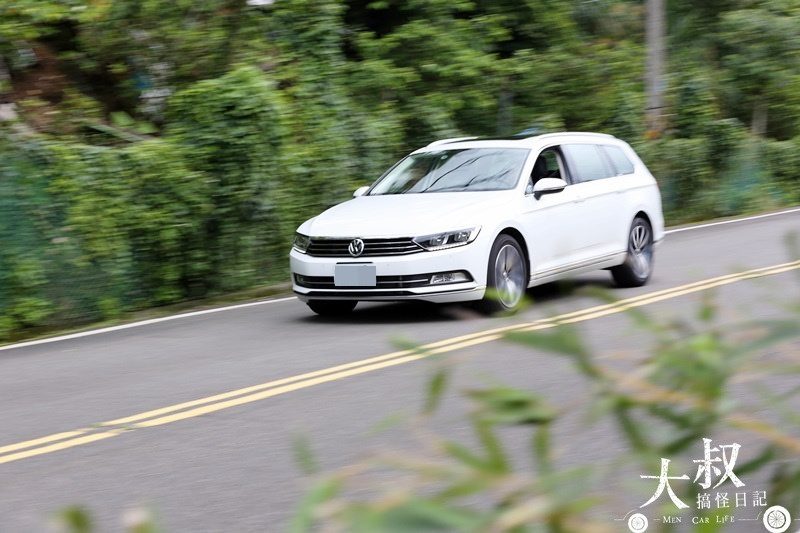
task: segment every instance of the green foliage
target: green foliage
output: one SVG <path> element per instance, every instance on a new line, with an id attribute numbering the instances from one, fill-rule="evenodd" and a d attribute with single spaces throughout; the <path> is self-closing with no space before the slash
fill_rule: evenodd
<path id="1" fill-rule="evenodd" d="M 762 158 L 768 169 L 769 175 L 773 177 L 786 196 L 793 202 L 800 202 L 800 136 L 793 139 L 785 141 L 769 141 L 764 144 L 764 149 L 762 153 Z"/>
<path id="2" fill-rule="evenodd" d="M 167 108 L 168 125 L 162 137 L 147 139 L 135 133 L 141 123 L 121 111 L 112 115 L 113 130 L 131 143 L 117 147 L 103 147 L 38 138 L 26 139 L 9 134 L 2 137 L 2 185 L 5 189 L 0 210 L 2 261 L 0 338 L 30 326 L 54 325 L 110 317 L 125 311 L 282 280 L 287 268 L 285 256 L 295 227 L 312 214 L 348 197 L 353 189 L 374 179 L 398 155 L 389 143 L 400 138 L 389 122 L 371 113 L 349 108 L 341 86 L 315 72 L 302 73 L 291 90 L 279 92 L 270 77 L 259 69 L 244 65 L 221 77 L 197 82 L 170 97 Z M 320 91 L 311 91 L 312 84 L 322 84 Z"/>
<path id="3" fill-rule="evenodd" d="M 47 195 L 43 192 L 44 182 L 36 161 L 24 158 L 0 138 L 0 228 L 0 337 L 4 337 L 18 328 L 42 323 L 51 313 L 47 300 L 43 293 L 47 286 L 47 280 L 44 274 L 47 257 L 43 250 L 47 247 L 47 231 L 51 214 L 48 209 Z"/>
<path id="4" fill-rule="evenodd" d="M 724 13 L 721 18 L 720 37 L 736 40 L 726 42 L 722 47 L 722 66 L 735 81 L 736 93 L 731 96 L 735 108 L 743 111 L 752 110 L 753 129 L 760 134 L 767 133 L 770 121 L 775 120 L 770 129 L 783 135 L 797 135 L 798 110 L 796 94 L 800 81 L 795 73 L 800 65 L 800 27 L 798 23 L 800 12 L 794 2 L 772 2 L 753 7 L 744 4 L 743 8 Z M 758 113 L 763 113 L 764 125 L 758 125 Z M 785 97 L 794 100 L 794 105 L 786 106 Z M 772 120 L 766 115 L 775 115 Z M 780 109 L 782 113 L 772 113 Z"/>
<path id="5" fill-rule="evenodd" d="M 403 118 L 404 137 L 414 146 L 434 138 L 451 137 L 493 120 L 497 113 L 497 99 L 495 95 L 501 85 L 486 83 L 487 79 L 497 80 L 503 65 L 493 53 L 494 44 L 509 37 L 501 16 L 488 14 L 472 17 L 460 17 L 469 7 L 467 3 L 428 2 L 413 4 L 420 14 L 381 36 L 368 32 L 359 33 L 354 43 L 361 61 L 356 65 L 359 82 L 355 90 L 366 105 L 393 104 Z"/>
<path id="6" fill-rule="evenodd" d="M 211 203 L 206 221 L 204 242 L 209 257 L 208 274 L 219 276 L 215 282 L 209 275 L 203 277 L 211 290 L 233 290 L 251 285 L 264 278 L 269 270 L 283 266 L 270 264 L 279 246 L 286 246 L 287 228 L 282 227 L 282 209 L 286 207 L 279 202 L 281 188 L 285 186 L 280 166 L 279 149 L 283 134 L 281 124 L 280 105 L 269 81 L 257 68 L 245 67 L 231 71 L 223 77 L 201 81 L 176 94 L 170 99 L 167 111 L 170 126 L 167 130 L 167 138 L 181 146 L 190 157 L 185 162 L 195 171 L 200 172 L 211 185 L 205 200 Z"/>
<path id="7" fill-rule="evenodd" d="M 89 266 L 97 270 L 98 310 L 102 315 L 115 314 L 132 306 L 167 303 L 186 296 L 186 287 L 202 278 L 204 257 L 202 231 L 209 208 L 207 204 L 207 180 L 186 168 L 182 155 L 176 147 L 164 141 L 152 140 L 118 150 L 67 145 L 49 146 L 53 153 L 55 177 L 50 186 L 54 199 L 64 210 L 64 226 L 70 230 L 64 237 L 76 241 L 82 252 L 75 259 L 76 267 Z"/>
<path id="8" fill-rule="evenodd" d="M 30 121 L 36 124 L 40 131 L 62 137 L 66 140 L 76 141 L 80 139 L 79 135 L 88 126 L 99 123 L 102 119 L 102 109 L 98 102 L 73 89 L 66 89 L 63 93 L 60 105 L 54 109 L 48 106 L 46 102 L 39 98 L 29 98 L 19 102 L 22 115 Z"/>
<path id="9" fill-rule="evenodd" d="M 709 143 L 704 139 L 673 139 L 663 138 L 642 146 L 641 156 L 654 176 L 658 176 L 665 211 L 670 214 L 680 212 L 698 216 L 699 212 L 694 204 L 696 193 L 706 190 L 709 186 L 713 186 L 714 170 L 710 164 Z"/>
<path id="10" fill-rule="evenodd" d="M 0 236 L 3 245 L 2 268 L 3 326 L 6 334 L 18 327 L 61 323 L 112 316 L 125 310 L 170 302 L 207 292 L 211 277 L 223 275 L 211 270 L 205 231 L 213 208 L 210 202 L 213 179 L 186 166 L 189 158 L 177 144 L 155 139 L 116 149 L 56 142 L 38 143 L 8 137 L 2 145 L 9 156 L 2 166 L 3 199 Z"/>
<path id="11" fill-rule="evenodd" d="M 422 438 L 414 452 L 387 452 L 321 477 L 297 511 L 294 531 L 377 531 L 572 532 L 601 532 L 618 530 L 607 507 L 597 513 L 599 504 L 617 504 L 620 495 L 608 495 L 609 472 L 617 473 L 631 465 L 651 472 L 662 458 L 695 456 L 703 438 L 731 431 L 759 447 L 747 454 L 753 458 L 735 465 L 738 477 L 759 475 L 771 503 L 787 506 L 794 514 L 800 505 L 800 470 L 785 463 L 800 451 L 800 441 L 785 429 L 796 426 L 795 404 L 800 387 L 782 387 L 779 393 L 762 384 L 798 373 L 793 351 L 800 336 L 800 323 L 794 314 L 793 319 L 722 324 L 712 298 L 706 298 L 694 316 L 668 322 L 653 319 L 641 311 L 628 311 L 631 320 L 650 340 L 633 359 L 624 361 L 587 350 L 574 327 L 554 326 L 552 330 L 507 333 L 508 339 L 537 351 L 571 359 L 575 369 L 586 381 L 585 402 L 555 409 L 536 391 L 498 385 L 465 393 L 472 406 L 468 419 L 475 435 L 473 445 L 439 435 L 426 411 L 417 429 Z M 580 459 L 558 460 L 557 454 L 565 446 L 556 441 L 552 425 L 567 413 L 578 410 L 584 424 L 610 420 L 617 429 L 621 450 L 608 449 L 608 465 L 582 465 Z M 524 454 L 508 451 L 524 435 L 529 435 L 534 471 L 527 467 Z M 438 365 L 427 394 L 438 399 L 449 367 Z M 702 525 L 693 531 L 714 531 L 719 529 Z M 776 414 L 767 421 L 763 417 L 766 412 Z M 661 524 L 660 530 L 670 530 L 671 524 Z M 358 497 L 352 495 L 352 487 L 358 487 Z M 625 484 L 615 479 L 615 488 Z M 393 483 L 384 483 L 389 474 Z M 691 489 L 682 498 L 692 497 Z M 426 406 L 438 403 L 429 399 Z"/>
<path id="12" fill-rule="evenodd" d="M 75 14 L 79 12 L 84 2 L 80 0 L 14 0 L 5 4 L 0 20 L 0 53 L 8 52 L 15 43 L 21 43 L 27 40 L 34 40 L 48 35 L 54 31 L 52 24 L 67 20 L 73 19 Z"/>
<path id="13" fill-rule="evenodd" d="M 61 511 L 57 517 L 57 521 L 61 524 L 64 529 L 70 533 L 91 533 L 93 530 L 92 520 L 87 510 L 81 507 L 71 507 Z"/>
<path id="14" fill-rule="evenodd" d="M 64 533 L 91 533 L 96 531 L 90 512 L 83 507 L 77 506 L 66 508 L 57 513 L 53 521 L 56 531 L 60 531 Z M 142 508 L 132 508 L 127 511 L 123 517 L 123 521 L 126 533 L 159 533 L 163 531 L 149 510 Z"/>
<path id="15" fill-rule="evenodd" d="M 93 2 L 82 11 L 79 20 L 80 25 L 78 53 L 71 56 L 85 69 L 108 73 L 124 81 L 118 86 L 127 92 L 126 97 L 133 98 L 143 90 L 169 88 L 176 84 L 183 86 L 197 80 L 223 75 L 230 66 L 240 59 L 264 51 L 260 41 L 254 38 L 260 30 L 260 13 L 242 0 L 212 1 L 177 0 L 111 0 L 104 2 Z"/>
<path id="16" fill-rule="evenodd" d="M 644 6 L 627 0 L 422 1 L 300 0 L 257 7 L 244 0 L 103 0 L 16 0 L 0 13 L 0 78 L 2 99 L 15 98 L 21 117 L 41 135 L 31 138 L 2 137 L 2 229 L 20 222 L 22 230 L 3 237 L 0 336 L 24 327 L 90 320 L 137 308 L 285 279 L 286 254 L 295 227 L 308 217 L 349 197 L 354 188 L 371 183 L 400 156 L 436 138 L 566 130 L 604 130 L 636 144 L 661 185 L 669 223 L 770 208 L 798 200 L 797 125 L 800 121 L 799 10 L 791 1 L 760 3 L 739 0 L 669 1 L 668 128 L 659 139 L 644 139 Z"/>
<path id="17" fill-rule="evenodd" d="M 734 215 L 738 213 L 765 211 L 787 204 L 790 198 L 771 180 L 768 171 L 769 165 L 764 158 L 763 143 L 751 139 L 740 144 L 738 149 L 728 160 L 726 166 L 726 179 L 720 182 L 714 187 L 698 195 L 698 201 L 701 208 L 718 215 Z"/>
<path id="18" fill-rule="evenodd" d="M 673 108 L 675 112 L 675 118 L 670 122 L 675 136 L 683 138 L 700 138 L 704 137 L 710 124 L 716 120 L 719 111 L 714 98 L 714 87 L 713 80 L 708 77 L 706 72 L 700 69 L 684 69 L 677 74 Z"/>

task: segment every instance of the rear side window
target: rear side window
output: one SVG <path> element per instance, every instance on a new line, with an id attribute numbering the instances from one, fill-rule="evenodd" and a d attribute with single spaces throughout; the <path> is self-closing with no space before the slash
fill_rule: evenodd
<path id="1" fill-rule="evenodd" d="M 622 149 L 616 146 L 602 145 L 601 148 L 603 150 L 614 167 L 615 173 L 617 175 L 622 175 L 634 173 L 634 165 L 625 154 Z"/>
<path id="2" fill-rule="evenodd" d="M 601 153 L 596 145 L 588 144 L 562 145 L 562 147 L 568 158 L 570 170 L 571 174 L 576 182 L 592 181 L 609 177 L 613 174 Z"/>

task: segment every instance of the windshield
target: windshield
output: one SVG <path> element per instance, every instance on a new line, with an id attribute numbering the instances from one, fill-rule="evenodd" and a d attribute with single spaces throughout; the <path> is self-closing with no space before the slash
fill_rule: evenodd
<path id="1" fill-rule="evenodd" d="M 470 148 L 468 149 L 454 149 L 412 154 L 401 161 L 380 180 L 368 194 L 372 195 L 437 192 L 506 190 L 513 188 L 516 184 L 529 150 L 518 148 Z"/>

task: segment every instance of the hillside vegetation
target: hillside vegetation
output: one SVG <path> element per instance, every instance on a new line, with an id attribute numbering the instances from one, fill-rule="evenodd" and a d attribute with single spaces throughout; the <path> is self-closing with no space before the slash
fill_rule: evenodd
<path id="1" fill-rule="evenodd" d="M 800 201 L 800 1 L 669 0 L 665 131 L 646 131 L 644 82 L 644 2 L 603 0 L 443 0 L 377 1 L 355 0 L 9 0 L 0 13 L 0 341 L 38 326 L 53 327 L 112 317 L 122 312 L 286 280 L 288 250 L 294 229 L 305 218 L 348 197 L 352 190 L 377 178 L 385 168 L 408 151 L 437 138 L 561 129 L 611 132 L 635 145 L 661 184 L 669 224 L 774 207 Z"/>

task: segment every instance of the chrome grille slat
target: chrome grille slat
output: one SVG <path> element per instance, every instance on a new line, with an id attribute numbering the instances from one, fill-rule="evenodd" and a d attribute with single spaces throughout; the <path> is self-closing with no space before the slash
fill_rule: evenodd
<path id="1" fill-rule="evenodd" d="M 364 251 L 359 257 L 370 257 L 383 256 L 406 255 L 425 251 L 410 238 L 389 238 L 387 239 L 364 239 Z M 318 257 L 352 257 L 347 248 L 353 239 L 330 239 L 312 238 L 306 253 L 311 256 Z"/>

